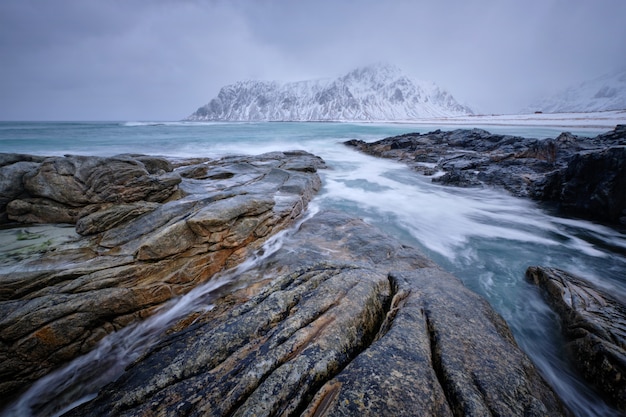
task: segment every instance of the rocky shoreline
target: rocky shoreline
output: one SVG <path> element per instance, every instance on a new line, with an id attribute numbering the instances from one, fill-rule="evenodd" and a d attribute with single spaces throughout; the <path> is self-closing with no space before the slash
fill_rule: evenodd
<path id="1" fill-rule="evenodd" d="M 486 415 L 563 415 L 559 401 L 515 343 L 504 321 L 481 299 L 414 249 L 401 245 L 359 220 L 337 213 L 323 212 L 308 220 L 269 261 L 263 270 L 253 272 L 252 281 L 266 284 L 242 289 L 217 302 L 215 309 L 195 317 L 193 325 L 179 327 L 90 402 L 70 412 L 69 416 L 114 414 L 123 416 L 190 413 L 208 415 Z"/>
<path id="2" fill-rule="evenodd" d="M 286 152 L 249 157 L 224 158 L 216 161 L 170 161 L 164 158 L 125 155 L 109 158 L 75 156 L 44 158 L 4 154 L 0 171 L 2 194 L 8 201 L 0 207 L 6 218 L 19 223 L 73 223 L 82 238 L 31 258 L 19 259 L 19 268 L 13 271 L 10 259 L 3 261 L 9 272 L 0 274 L 0 396 L 3 405 L 35 380 L 90 349 L 105 335 L 145 318 L 169 300 L 189 291 L 222 270 L 238 264 L 273 234 L 291 225 L 304 211 L 321 184 L 315 170 L 325 166 L 321 159 L 303 152 Z"/>
<path id="3" fill-rule="evenodd" d="M 66 413 L 72 415 L 452 415 L 560 416 L 570 414 L 514 340 L 505 322 L 486 302 L 415 249 L 401 244 L 365 223 L 341 213 L 322 211 L 295 228 L 321 184 L 317 171 L 326 167 L 323 160 L 306 152 L 296 151 L 217 159 L 179 160 L 139 155 L 121 155 L 110 158 L 76 156 L 52 157 L 0 154 L 0 221 L 7 225 L 65 223 L 75 224 L 76 239 L 46 246 L 35 252 L 2 259 L 0 278 L 0 407 L 5 407 L 36 380 L 94 348 L 103 337 L 154 315 L 166 302 L 188 292 L 258 252 L 270 237 L 290 228 L 281 248 L 219 293 L 211 308 L 195 308 L 168 324 L 156 341 L 93 399 Z M 618 408 L 624 409 L 624 304 L 590 286 L 582 292 L 580 281 L 548 269 L 530 268 L 527 276 L 553 296 L 550 302 L 572 330 L 572 356 L 589 365 L 587 374 Z M 509 183 L 521 195 L 531 195 L 546 178 L 565 175 L 569 165 L 561 161 L 561 139 L 554 160 L 537 162 L 537 166 L 553 164 L 541 174 L 516 173 Z M 433 169 L 434 152 L 419 160 L 417 145 L 398 146 L 379 143 L 380 155 L 410 161 L 423 172 Z M 590 315 L 558 305 L 558 297 L 575 292 L 595 301 Z M 32 412 L 43 415 L 53 414 L 77 398 L 41 398 Z M 453 162 L 461 177 L 479 178 L 470 168 L 462 169 L 463 158 L 438 156 L 442 168 Z M 479 157 L 474 150 L 469 159 L 493 160 L 493 154 Z M 456 132 L 455 138 L 465 135 L 484 135 L 481 131 Z M 553 155 L 551 144 L 534 155 Z M 599 151 L 589 149 L 582 153 L 595 156 Z M 428 140 L 442 136 L 442 132 L 434 132 Z M 351 143 L 365 151 L 366 143 Z M 406 135 L 399 142 L 415 142 Z M 605 372 L 594 372 L 599 362 Z M 623 138 L 624 128 L 613 133 Z"/>
<path id="4" fill-rule="evenodd" d="M 532 139 L 507 135 L 493 134 L 482 129 L 443 131 L 439 130 L 423 134 L 406 134 L 369 143 L 359 140 L 349 140 L 345 144 L 369 155 L 397 160 L 405 163 L 417 172 L 434 177 L 432 181 L 447 185 L 464 187 L 493 186 L 502 188 L 517 196 L 557 203 L 561 213 L 604 222 L 622 228 L 626 225 L 626 143 L 626 125 L 617 125 L 614 130 L 593 138 L 579 137 L 566 132 L 553 139 Z"/>

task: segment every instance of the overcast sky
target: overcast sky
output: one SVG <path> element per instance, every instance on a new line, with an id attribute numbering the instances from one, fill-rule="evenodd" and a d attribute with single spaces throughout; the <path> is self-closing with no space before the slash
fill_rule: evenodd
<path id="1" fill-rule="evenodd" d="M 626 0 L 360 0 L 230 0 L 0 0 L 0 120 L 177 120 L 185 117 L 217 95 L 221 86 L 245 79 L 292 81 L 339 76 L 359 66 L 382 61 L 395 64 L 417 79 L 431 80 L 452 93 L 459 101 L 487 113 L 514 113 L 540 96 L 626 66 Z"/>

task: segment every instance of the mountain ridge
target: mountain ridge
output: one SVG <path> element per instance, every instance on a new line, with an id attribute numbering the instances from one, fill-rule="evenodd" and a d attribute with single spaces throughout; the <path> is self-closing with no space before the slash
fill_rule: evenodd
<path id="1" fill-rule="evenodd" d="M 602 111 L 621 110 L 626 109 L 626 68 L 621 68 L 592 79 L 571 86 L 553 95 L 545 97 L 537 101 L 530 106 L 521 111 L 526 112 L 541 111 L 547 113 L 594 112 Z"/>
<path id="2" fill-rule="evenodd" d="M 474 114 L 469 107 L 459 104 L 452 95 L 432 82 L 416 81 L 407 76 L 398 68 L 388 64 L 376 64 L 355 69 L 344 75 L 334 79 L 320 79 L 281 83 L 277 81 L 241 81 L 222 87 L 217 96 L 184 120 L 197 121 L 395 121 L 425 118 L 455 116 Z"/>

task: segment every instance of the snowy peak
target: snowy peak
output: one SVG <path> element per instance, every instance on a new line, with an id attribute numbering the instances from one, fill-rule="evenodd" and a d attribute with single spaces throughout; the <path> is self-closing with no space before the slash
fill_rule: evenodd
<path id="1" fill-rule="evenodd" d="M 375 88 L 379 88 L 405 76 L 398 67 L 388 64 L 379 63 L 374 65 L 358 68 L 353 70 L 339 79 L 346 83 L 360 83 L 367 84 Z"/>
<path id="2" fill-rule="evenodd" d="M 339 78 L 332 80 L 311 80 L 281 84 L 277 82 L 251 81 L 242 81 L 222 88 L 217 96 L 186 119 L 189 120 L 226 121 L 378 121 L 411 120 L 433 117 L 441 117 L 472 114 L 471 109 L 461 105 L 447 92 L 441 89 L 431 82 L 417 82 L 404 75 L 399 68 L 386 64 L 378 64 L 370 66 L 358 68 Z"/>
<path id="3" fill-rule="evenodd" d="M 621 70 L 612 72 L 592 80 L 586 81 L 576 86 L 573 86 L 553 96 L 545 98 L 537 102 L 525 111 L 542 111 L 548 113 L 585 112 L 590 112 L 616 110 L 622 110 L 626 109 L 626 68 Z"/>

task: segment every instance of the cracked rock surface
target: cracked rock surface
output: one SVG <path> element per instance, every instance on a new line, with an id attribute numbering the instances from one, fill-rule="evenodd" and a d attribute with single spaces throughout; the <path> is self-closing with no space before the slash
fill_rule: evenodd
<path id="1" fill-rule="evenodd" d="M 563 332 L 567 342 L 566 348 L 574 364 L 586 378 L 620 410 L 626 412 L 626 303 L 615 294 L 610 294 L 586 280 L 559 269 L 536 266 L 527 269 L 527 278 L 543 289 L 546 300 L 560 317 L 563 327 Z"/>
<path id="2" fill-rule="evenodd" d="M 306 221 L 264 264 L 239 276 L 229 292 L 215 302 L 212 310 L 195 312 L 172 327 L 167 336 L 135 362 L 118 380 L 103 388 L 96 398 L 67 413 L 71 416 L 96 415 L 181 415 L 244 416 L 399 415 L 460 416 L 465 415 L 562 416 L 564 412 L 558 399 L 514 341 L 503 319 L 482 299 L 413 248 L 407 247 L 359 220 L 333 212 L 323 212 Z"/>
<path id="3" fill-rule="evenodd" d="M 122 155 L 110 158 L 79 156 L 53 157 L 48 158 L 9 154 L 0 154 L 0 221 L 48 223 L 64 222 L 76 224 L 76 240 L 62 245 L 45 244 L 43 250 L 0 259 L 0 408 L 37 379 L 89 350 L 106 335 L 145 318 L 170 299 L 188 292 L 220 271 L 238 264 L 273 234 L 289 226 L 300 217 L 321 185 L 316 169 L 325 167 L 321 159 L 304 151 L 270 153 L 256 156 L 231 156 L 216 160 L 175 160 L 137 155 Z M 31 239 L 27 232 L 20 232 L 17 239 Z"/>

